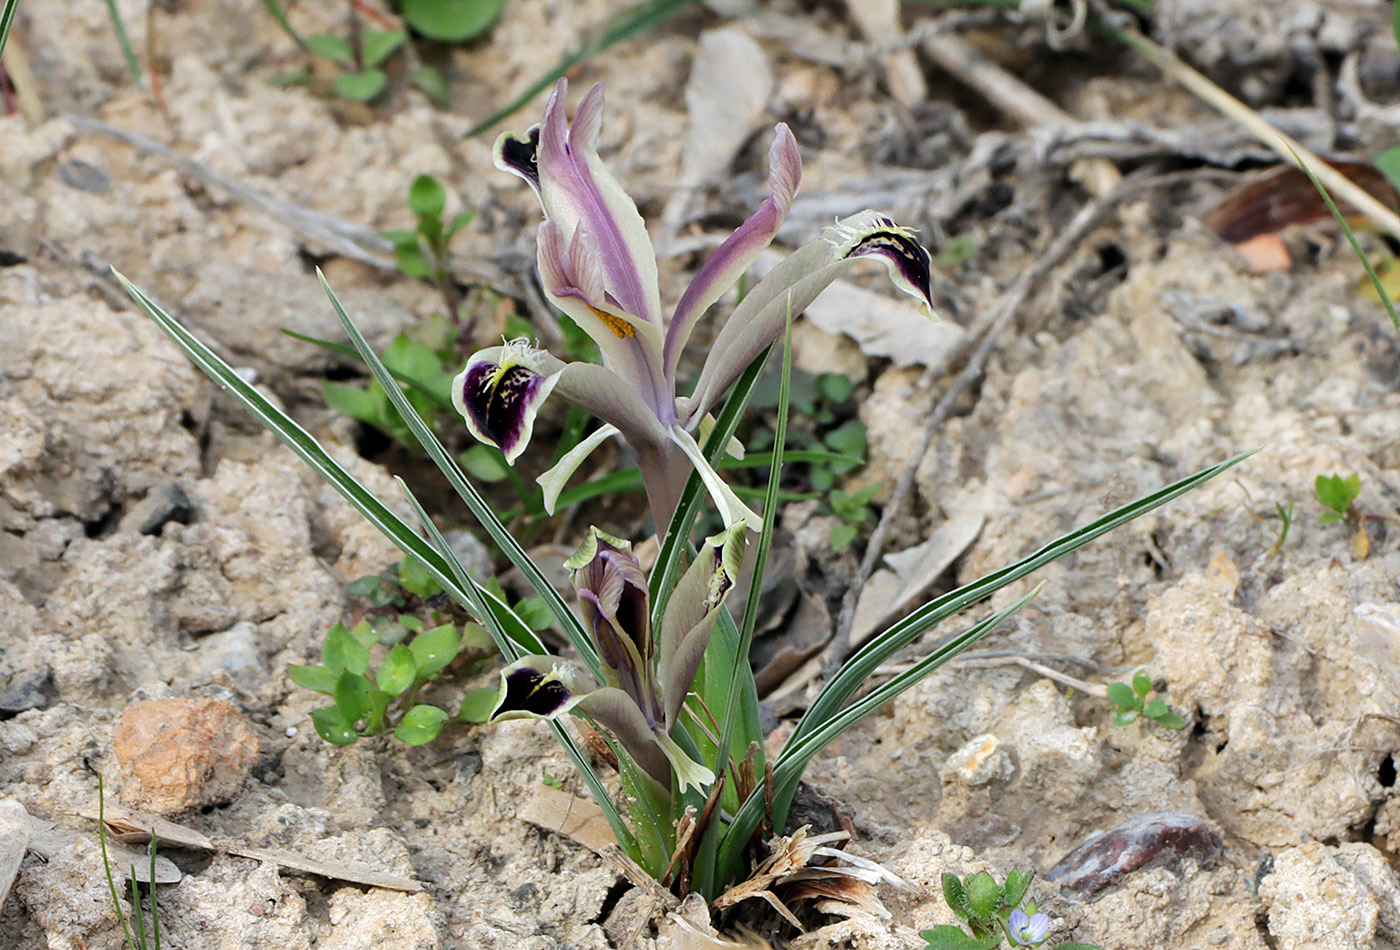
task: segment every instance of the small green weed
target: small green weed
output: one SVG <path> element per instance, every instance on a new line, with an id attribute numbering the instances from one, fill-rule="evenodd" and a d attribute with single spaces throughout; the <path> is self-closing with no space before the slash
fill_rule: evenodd
<path id="1" fill-rule="evenodd" d="M 1340 475 L 1318 476 L 1315 481 L 1315 493 L 1317 501 L 1327 510 L 1319 517 L 1320 524 L 1329 524 L 1344 521 L 1351 523 L 1358 523 L 1361 516 L 1354 503 L 1360 492 L 1360 476 L 1354 473 L 1344 478 Z"/>
<path id="2" fill-rule="evenodd" d="M 332 698 L 335 704 L 313 710 L 311 716 L 316 732 L 326 741 L 339 745 L 348 745 L 363 737 L 391 732 L 406 745 L 422 745 L 435 739 L 449 714 L 439 707 L 417 702 L 419 690 L 440 676 L 464 649 L 485 655 L 492 645 L 483 627 L 467 623 L 460 630 L 450 622 L 429 628 L 415 617 L 401 616 L 397 622 L 413 639 L 393 644 L 371 675 L 371 648 L 381 645 L 380 635 L 367 619 L 350 628 L 339 622 L 329 630 L 323 645 L 321 665 L 289 665 L 288 675 L 297 685 Z"/>
<path id="3" fill-rule="evenodd" d="M 1290 499 L 1286 506 L 1281 502 L 1275 502 L 1275 508 L 1280 520 L 1280 528 L 1275 541 L 1267 554 L 1271 555 L 1276 554 L 1285 543 L 1293 521 L 1294 513 L 1294 502 Z"/>
<path id="4" fill-rule="evenodd" d="M 130 926 L 122 908 L 108 851 L 105 815 L 105 788 L 103 780 L 99 774 L 99 808 L 98 825 L 100 846 L 110 895 L 128 950 L 160 950 L 161 943 L 158 906 L 155 888 L 158 840 L 153 834 L 148 845 L 149 871 L 146 904 L 149 909 L 150 926 L 148 931 L 135 866 L 131 865 L 129 877 L 132 890 L 133 911 Z"/>
<path id="5" fill-rule="evenodd" d="M 1166 728 L 1177 730 L 1184 728 L 1185 720 L 1169 708 L 1164 700 L 1159 697 L 1147 698 L 1153 691 L 1153 680 L 1144 670 L 1138 670 L 1133 676 L 1131 684 L 1119 682 L 1106 684 L 1108 699 L 1114 709 L 1113 720 L 1116 725 L 1128 726 L 1142 718 L 1148 719 Z"/>
<path id="6" fill-rule="evenodd" d="M 383 236 L 393 244 L 396 263 L 405 276 L 430 280 L 442 293 L 448 314 L 455 320 L 460 316 L 462 300 L 449 267 L 449 245 L 455 235 L 474 220 L 474 211 L 462 211 L 445 223 L 443 217 L 447 202 L 447 192 L 441 183 L 431 175 L 421 174 L 414 179 L 408 190 L 407 203 L 416 220 L 416 228 L 383 231 Z"/>
<path id="7" fill-rule="evenodd" d="M 1035 872 L 1012 870 L 1007 876 L 1004 884 L 998 884 L 993 876 L 985 872 L 978 872 L 963 878 L 951 873 L 942 875 L 943 894 L 948 906 L 963 921 L 963 926 L 940 925 L 919 933 L 927 942 L 927 950 L 993 950 L 1006 942 L 1013 947 L 1032 947 L 1042 945 L 1049 937 L 1050 917 L 1037 909 L 1036 902 L 1025 898 Z M 1098 950 L 1088 945 L 1062 943 L 1055 950 Z"/>

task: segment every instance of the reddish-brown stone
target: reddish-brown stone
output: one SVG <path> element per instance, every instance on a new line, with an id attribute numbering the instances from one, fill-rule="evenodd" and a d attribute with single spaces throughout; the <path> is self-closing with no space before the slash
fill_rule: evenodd
<path id="1" fill-rule="evenodd" d="M 114 729 L 113 747 L 124 781 L 119 797 L 125 804 L 162 814 L 170 814 L 232 800 L 241 788 L 260 752 L 257 737 L 233 705 L 221 700 L 167 699 L 135 703 L 127 707 Z"/>

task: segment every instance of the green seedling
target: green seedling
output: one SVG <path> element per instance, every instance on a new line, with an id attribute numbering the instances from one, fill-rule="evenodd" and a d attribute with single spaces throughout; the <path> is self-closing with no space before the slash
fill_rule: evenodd
<path id="1" fill-rule="evenodd" d="M 1344 478 L 1340 475 L 1318 476 L 1315 481 L 1315 492 L 1317 500 L 1326 510 L 1319 518 L 1320 524 L 1329 524 L 1344 521 L 1353 524 L 1359 523 L 1361 516 L 1354 503 L 1360 492 L 1360 476 L 1354 473 Z"/>
<path id="2" fill-rule="evenodd" d="M 451 389 L 455 356 L 448 347 L 435 348 L 405 333 L 398 336 L 384 352 L 385 363 L 402 383 L 409 403 L 424 421 L 436 427 L 451 408 Z M 341 414 L 365 423 L 405 446 L 414 447 L 416 443 L 411 431 L 381 385 L 372 378 L 365 387 L 326 380 L 321 387 L 327 406 Z"/>
<path id="3" fill-rule="evenodd" d="M 1370 541 L 1365 522 L 1370 516 L 1364 515 L 1355 503 L 1360 491 L 1360 476 L 1354 473 L 1344 478 L 1340 475 L 1318 476 L 1315 482 L 1315 493 L 1318 503 L 1326 510 L 1320 515 L 1319 522 L 1325 524 L 1343 522 L 1357 530 L 1353 538 L 1353 552 L 1358 559 L 1364 559 L 1369 555 Z"/>
<path id="4" fill-rule="evenodd" d="M 407 745 L 422 745 L 433 740 L 450 717 L 445 709 L 417 701 L 420 690 L 440 676 L 461 653 L 471 651 L 484 655 L 491 646 L 490 637 L 480 625 L 466 624 L 460 630 L 451 623 L 428 627 L 417 618 L 405 616 L 398 621 L 413 638 L 392 644 L 375 670 L 371 671 L 371 651 L 383 645 L 379 633 L 367 619 L 350 628 L 339 622 L 329 630 L 322 647 L 322 664 L 288 666 L 288 676 L 299 686 L 332 698 L 335 704 L 313 710 L 310 717 L 317 732 L 326 741 L 339 745 L 349 745 L 362 737 L 390 733 Z"/>
<path id="5" fill-rule="evenodd" d="M 943 895 L 948 906 L 962 922 L 962 926 L 940 925 L 919 933 L 927 943 L 927 950 L 993 950 L 1005 943 L 1012 947 L 1038 947 L 1048 940 L 1051 924 L 1049 915 L 1037 910 L 1036 902 L 1026 897 L 1035 872 L 1012 870 L 1001 885 L 987 872 L 978 872 L 963 878 L 951 873 L 942 875 Z M 1089 945 L 1061 943 L 1055 950 L 1097 950 Z"/>
<path id="6" fill-rule="evenodd" d="M 843 522 L 831 532 L 831 547 L 834 552 L 842 551 L 852 543 L 862 527 L 874 518 L 870 503 L 881 487 L 880 483 L 875 483 L 851 493 L 838 489 L 832 491 L 827 500 L 833 514 Z"/>
<path id="7" fill-rule="evenodd" d="M 448 314 L 455 319 L 460 315 L 462 300 L 449 266 L 449 246 L 454 236 L 474 219 L 474 211 L 459 212 L 448 222 L 443 219 L 447 201 L 447 192 L 441 183 L 431 175 L 421 174 L 414 179 L 408 191 L 407 203 L 416 220 L 416 228 L 383 231 L 383 236 L 393 244 L 396 263 L 405 276 L 430 280 L 442 293 Z"/>
<path id="8" fill-rule="evenodd" d="M 1280 528 L 1275 541 L 1268 552 L 1269 556 L 1275 554 L 1281 549 L 1287 538 L 1294 516 L 1294 502 L 1290 499 L 1286 506 L 1280 502 L 1275 502 L 1275 508 L 1280 520 Z"/>
<path id="9" fill-rule="evenodd" d="M 127 918 L 123 911 L 113 872 L 107 845 L 107 828 L 105 820 L 105 788 L 103 780 L 99 775 L 99 810 L 98 823 L 100 847 L 111 900 L 128 950 L 160 950 L 161 942 L 158 905 L 155 888 L 158 839 L 153 833 L 148 844 L 149 871 L 146 900 L 151 924 L 148 931 L 135 865 L 130 866 L 129 880 L 131 885 L 133 910 L 129 927 Z"/>
<path id="10" fill-rule="evenodd" d="M 302 38 L 302 44 L 309 53 L 331 64 L 335 70 L 334 87 L 336 94 L 347 100 L 358 102 L 371 102 L 383 94 L 388 86 L 388 76 L 382 67 L 387 59 L 407 43 L 407 32 L 401 29 L 387 30 L 366 29 L 351 35 L 349 39 L 326 33 L 309 35 Z M 273 77 L 270 81 L 275 85 L 307 85 L 314 80 L 314 72 L 309 68 Z"/>
<path id="11" fill-rule="evenodd" d="M 1114 710 L 1113 719 L 1115 725 L 1128 726 L 1142 718 L 1148 719 L 1166 728 L 1177 730 L 1184 728 L 1185 720 L 1169 708 L 1164 700 L 1157 696 L 1149 697 L 1153 692 L 1153 679 L 1142 669 L 1134 674 L 1131 684 L 1119 682 L 1106 684 L 1107 697 Z"/>

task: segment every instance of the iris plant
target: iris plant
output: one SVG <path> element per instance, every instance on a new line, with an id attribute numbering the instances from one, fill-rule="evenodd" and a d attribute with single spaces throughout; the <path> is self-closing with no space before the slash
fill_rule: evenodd
<path id="1" fill-rule="evenodd" d="M 872 674 L 935 625 L 1098 536 L 1178 496 L 1240 461 L 1241 455 L 1185 478 L 1071 532 L 1013 564 L 930 601 L 861 646 L 817 693 L 774 761 L 765 762 L 757 696 L 747 654 L 758 611 L 766 553 L 771 544 L 785 429 L 791 347 L 784 347 L 782 397 L 762 521 L 726 487 L 709 462 L 731 436 L 757 377 L 761 357 L 805 307 L 855 260 L 882 260 L 896 285 L 929 306 L 930 259 L 910 231 L 869 210 L 833 224 L 775 268 L 740 301 L 720 329 L 689 396 L 677 393 L 681 355 L 698 322 L 769 245 L 791 207 L 802 172 L 792 132 L 779 124 L 769 155 L 770 197 L 705 262 L 668 317 L 662 308 L 652 247 L 637 207 L 598 160 L 602 87 L 589 90 L 569 124 L 562 80 L 549 99 L 543 122 L 522 136 L 504 135 L 496 145 L 497 164 L 531 184 L 546 211 L 538 233 L 538 267 L 548 297 L 598 341 L 603 365 L 563 362 L 521 340 L 475 353 L 454 383 L 454 401 L 475 436 L 500 448 L 512 465 L 526 448 L 541 401 L 557 392 L 605 423 L 540 479 L 551 510 L 565 481 L 589 452 L 614 434 L 626 440 L 638 457 L 655 525 L 665 536 L 649 579 L 627 542 L 594 529 L 569 563 L 578 609 L 569 606 L 471 483 L 326 285 L 328 295 L 350 340 L 406 424 L 497 547 L 549 606 L 577 660 L 553 656 L 528 624 L 464 568 L 426 511 L 404 487 L 422 534 L 281 410 L 137 288 L 120 278 L 135 302 L 205 371 L 341 493 L 487 627 L 508 662 L 497 687 L 475 697 L 471 709 L 488 707 L 492 719 L 531 717 L 547 720 L 627 853 L 659 880 L 714 897 L 747 874 L 752 843 L 765 827 L 781 832 L 806 764 L 833 739 L 984 636 L 1029 599 L 1029 593 L 948 638 L 896 676 L 864 690 Z M 569 712 L 600 726 L 617 755 L 628 805 L 620 807 L 562 720 Z M 751 590 L 738 624 L 726 607 L 751 530 L 759 528 Z M 689 535 L 702 484 L 719 509 L 725 529 L 692 550 Z M 1017 935 L 1033 940 L 1040 922 L 1029 919 Z M 723 398 L 714 433 L 707 424 Z"/>
<path id="2" fill-rule="evenodd" d="M 643 220 L 634 203 L 598 158 L 597 143 L 602 121 L 603 88 L 596 84 L 581 101 L 572 124 L 565 121 L 566 80 L 558 81 L 549 99 L 543 122 L 523 135 L 502 134 L 495 147 L 496 164 L 530 184 L 545 209 L 537 240 L 539 274 L 548 298 L 590 335 L 600 349 L 603 364 L 564 363 L 522 339 L 475 353 L 455 381 L 453 399 L 475 437 L 500 448 L 512 464 L 528 444 L 539 404 L 556 392 L 605 423 L 540 478 L 550 513 L 564 484 L 590 452 L 610 436 L 621 435 L 635 451 L 657 529 L 665 529 L 691 472 L 698 470 L 726 525 L 743 520 L 756 530 L 761 522 L 718 477 L 695 440 L 711 410 L 752 361 L 778 339 L 789 314 L 797 315 L 853 262 L 866 257 L 884 261 L 896 285 L 930 307 L 930 257 L 910 231 L 869 210 L 836 223 L 773 270 L 744 297 L 720 330 L 691 396 L 677 396 L 680 356 L 699 320 L 734 285 L 777 234 L 793 202 L 803 172 L 797 142 L 785 124 L 778 124 L 769 154 L 770 197 L 705 262 L 668 316 L 661 307 L 655 254 Z"/>

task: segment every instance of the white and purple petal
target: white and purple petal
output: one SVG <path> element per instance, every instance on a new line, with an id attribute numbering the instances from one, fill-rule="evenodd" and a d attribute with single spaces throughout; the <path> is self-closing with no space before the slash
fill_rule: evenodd
<path id="1" fill-rule="evenodd" d="M 722 522 L 727 527 L 742 524 L 755 531 L 762 530 L 762 518 L 745 505 L 713 468 L 692 436 L 679 426 L 673 426 L 669 434 L 672 440 L 690 460 L 715 505 Z"/>
<path id="2" fill-rule="evenodd" d="M 692 397 L 678 404 L 678 416 L 688 428 L 693 428 L 757 356 L 780 336 L 789 314 L 796 317 L 855 261 L 872 257 L 885 263 L 896 286 L 917 298 L 927 313 L 931 313 L 931 263 L 926 250 L 916 241 L 913 232 L 870 210 L 839 221 L 784 260 L 750 291 L 721 329 L 704 365 Z"/>
<path id="3" fill-rule="evenodd" d="M 560 657 L 547 656 L 525 656 L 513 662 L 501 671 L 497 698 L 488 721 L 493 722 L 519 718 L 556 719 L 568 712 L 577 704 L 581 697 L 576 685 L 580 675 L 571 665 Z"/>
<path id="4" fill-rule="evenodd" d="M 453 381 L 452 396 L 454 406 L 463 417 L 469 430 L 478 440 L 500 448 L 511 465 L 528 444 L 538 408 L 558 383 L 565 365 L 544 351 L 534 348 L 527 340 L 519 339 L 500 346 L 479 351 L 471 356 L 463 370 Z"/>
<path id="5" fill-rule="evenodd" d="M 542 283 L 552 302 L 567 314 L 597 343 L 605 366 L 632 383 L 636 392 L 657 415 L 669 423 L 672 406 L 661 363 L 661 335 L 658 327 L 622 310 L 606 291 L 602 263 L 587 222 L 580 222 L 571 240 L 566 240 L 560 224 L 547 218 L 539 228 L 537 245 L 538 261 Z"/>
<path id="6" fill-rule="evenodd" d="M 543 490 L 543 505 L 548 514 L 553 515 L 560 495 L 568 481 L 581 464 L 608 438 L 619 434 L 617 427 L 610 424 L 603 424 L 567 453 L 551 468 L 537 477 L 536 481 Z"/>
<path id="7" fill-rule="evenodd" d="M 565 115 L 566 80 L 560 79 L 551 95 L 540 131 L 537 155 L 542 202 L 547 216 L 557 221 L 569 242 L 580 222 L 584 221 L 596 240 L 605 276 L 607 291 L 624 311 L 659 327 L 661 318 L 656 258 L 645 224 L 633 201 L 598 158 L 596 147 L 603 101 L 601 85 L 595 85 L 581 102 L 572 129 Z"/>
<path id="8" fill-rule="evenodd" d="M 677 362 L 698 319 L 725 293 L 732 287 L 773 239 L 786 217 L 799 187 L 802 173 L 800 153 L 794 136 L 786 124 L 778 124 L 769 154 L 770 198 L 710 255 L 691 282 L 677 306 L 667 330 L 665 346 L 665 365 L 668 378 L 674 379 Z"/>

